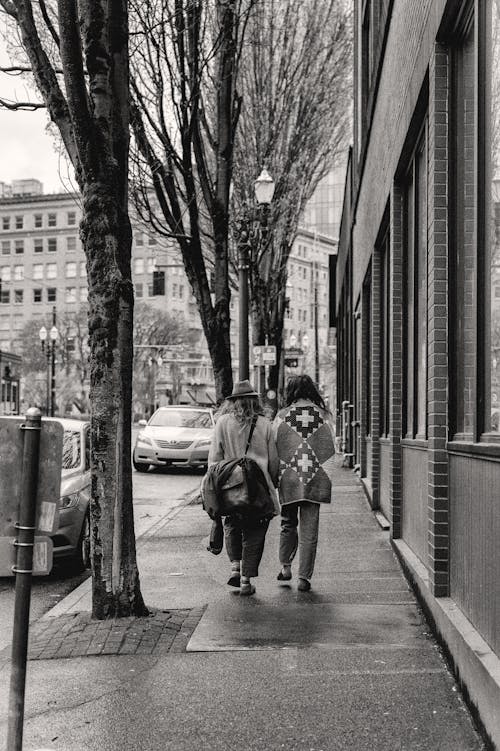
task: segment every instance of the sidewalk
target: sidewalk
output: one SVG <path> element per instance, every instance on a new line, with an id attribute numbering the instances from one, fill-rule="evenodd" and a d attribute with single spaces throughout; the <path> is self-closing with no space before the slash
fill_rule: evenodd
<path id="1" fill-rule="evenodd" d="M 161 751 L 169 750 L 258 751 L 365 751 L 464 751 L 484 748 L 392 551 L 387 532 L 382 531 L 368 507 L 359 484 L 350 469 L 336 469 L 334 503 L 321 511 L 319 550 L 312 591 L 299 594 L 295 586 L 279 586 L 276 580 L 279 521 L 271 523 L 255 597 L 242 598 L 225 586 L 229 569 L 225 554 L 215 557 L 205 551 L 210 522 L 199 505 L 185 505 L 152 527 L 139 543 L 138 553 L 143 595 L 152 612 L 151 618 L 96 622 L 90 621 L 90 586 L 86 582 L 31 628 L 24 750 L 55 749 L 62 751 Z M 10 665 L 4 656 L 0 701 L 5 719 Z M 0 723 L 0 737 L 5 736 L 6 720 Z"/>

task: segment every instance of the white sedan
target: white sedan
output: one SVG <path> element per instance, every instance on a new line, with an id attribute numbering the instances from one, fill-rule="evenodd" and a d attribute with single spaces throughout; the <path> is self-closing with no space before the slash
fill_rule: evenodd
<path id="1" fill-rule="evenodd" d="M 133 452 L 133 466 L 139 472 L 147 472 L 150 466 L 184 465 L 190 468 L 207 467 L 208 455 L 214 429 L 214 417 L 211 409 L 178 405 L 162 407 L 156 410 L 148 422 L 140 420 L 139 424 L 142 428 L 137 437 Z"/>

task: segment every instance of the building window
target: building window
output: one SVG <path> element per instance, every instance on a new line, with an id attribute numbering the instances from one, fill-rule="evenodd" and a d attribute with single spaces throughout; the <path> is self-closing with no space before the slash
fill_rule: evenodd
<path id="1" fill-rule="evenodd" d="M 76 277 L 77 273 L 77 266 L 76 262 L 67 262 L 66 265 L 66 278 L 72 278 Z"/>
<path id="2" fill-rule="evenodd" d="M 43 264 L 34 264 L 33 267 L 33 278 L 34 280 L 38 280 L 43 279 L 44 274 L 43 273 L 44 269 Z"/>
<path id="3" fill-rule="evenodd" d="M 70 251 L 75 251 L 76 249 L 76 236 L 69 236 L 66 238 L 67 250 Z"/>
<path id="4" fill-rule="evenodd" d="M 10 241 L 8 240 L 6 241 L 2 241 L 2 255 L 10 255 L 11 249 Z"/>
<path id="5" fill-rule="evenodd" d="M 144 241 L 143 234 L 142 232 L 136 232 L 135 237 L 135 243 L 137 247 L 142 246 L 144 245 Z"/>
<path id="6" fill-rule="evenodd" d="M 23 296 L 24 290 L 22 289 L 16 289 L 18 290 L 14 290 L 14 303 L 17 304 L 22 304 L 23 302 Z"/>
<path id="7" fill-rule="evenodd" d="M 487 200 L 486 220 L 489 225 L 486 230 L 486 236 L 489 241 L 489 263 L 486 267 L 486 292 L 485 299 L 489 301 L 489 309 L 486 313 L 487 330 L 486 335 L 486 390 L 484 430 L 496 440 L 500 439 L 500 298 L 497 293 L 500 288 L 500 9 L 497 2 L 491 2 L 489 6 L 491 35 L 491 43 L 488 48 L 491 56 L 487 69 L 491 75 L 490 88 L 491 105 L 487 110 L 490 120 L 486 127 L 491 139 L 488 150 L 490 183 L 486 186 Z"/>
<path id="8" fill-rule="evenodd" d="M 49 213 L 48 216 L 48 227 L 56 227 L 57 225 L 57 215 L 54 213 Z"/>
<path id="9" fill-rule="evenodd" d="M 57 264 L 55 263 L 48 263 L 46 267 L 46 276 L 48 279 L 52 279 L 57 277 Z"/>
<path id="10" fill-rule="evenodd" d="M 184 299 L 184 287 L 183 285 L 179 285 L 179 299 Z"/>
<path id="11" fill-rule="evenodd" d="M 381 279 L 380 296 L 380 435 L 388 438 L 390 427 L 390 332 L 391 328 L 390 305 L 390 254 L 389 235 L 387 234 L 380 246 Z"/>
<path id="12" fill-rule="evenodd" d="M 136 298 L 142 298 L 143 296 L 143 284 L 141 283 L 136 283 L 135 286 L 135 294 Z"/>
<path id="13" fill-rule="evenodd" d="M 1 268 L 1 273 L 0 278 L 2 282 L 9 282 L 11 278 L 11 268 L 8 266 L 4 266 L 2 267 Z"/>
<path id="14" fill-rule="evenodd" d="M 23 254 L 24 252 L 24 240 L 15 240 L 15 253 L 18 254 Z"/>
<path id="15" fill-rule="evenodd" d="M 68 303 L 73 303 L 77 301 L 76 287 L 67 287 L 65 291 L 65 302 Z"/>
<path id="16" fill-rule="evenodd" d="M 178 298 L 177 297 L 177 293 L 178 287 L 177 283 L 174 283 L 172 286 L 172 297 Z"/>
<path id="17" fill-rule="evenodd" d="M 15 265 L 14 268 L 14 280 L 19 281 L 23 280 L 24 278 L 24 266 L 22 265 Z"/>
<path id="18" fill-rule="evenodd" d="M 157 245 L 157 241 L 156 237 L 150 236 L 148 240 L 149 247 L 150 246 L 152 246 Z"/>
<path id="19" fill-rule="evenodd" d="M 9 216 L 6 216 L 2 217 L 2 229 L 5 230 L 9 230 L 10 228 L 10 218 Z"/>
<path id="20" fill-rule="evenodd" d="M 39 238 L 35 238 L 33 242 L 34 242 L 34 251 L 35 253 L 39 253 L 43 252 L 43 239 Z"/>
<path id="21" fill-rule="evenodd" d="M 70 226 L 75 226 L 76 224 L 76 212 L 72 211 L 68 212 L 67 213 L 67 225 Z"/>
<path id="22" fill-rule="evenodd" d="M 450 185 L 449 260 L 450 289 L 449 293 L 450 383 L 450 432 L 456 439 L 465 438 L 472 439 L 474 430 L 475 397 L 476 347 L 475 280 L 476 268 L 474 160 L 474 109 L 475 105 L 474 82 L 475 55 L 474 48 L 474 25 L 472 17 L 451 55 Z"/>
<path id="23" fill-rule="evenodd" d="M 153 257 L 149 257 L 147 260 L 147 269 L 148 273 L 153 273 L 156 267 L 156 259 Z"/>
<path id="24" fill-rule="evenodd" d="M 80 302 L 86 302 L 88 299 L 88 289 L 85 285 L 85 287 L 80 287 L 79 290 L 79 294 Z"/>
<path id="25" fill-rule="evenodd" d="M 57 251 L 57 238 L 48 238 L 47 243 L 47 248 L 49 252 L 53 252 Z"/>
<path id="26" fill-rule="evenodd" d="M 34 303 L 38 303 L 42 302 L 42 289 L 38 288 L 34 288 L 36 289 L 33 289 L 33 301 Z"/>
<path id="27" fill-rule="evenodd" d="M 10 302 L 10 290 L 4 289 L 0 289 L 0 303 L 3 304 L 9 304 Z"/>
<path id="28" fill-rule="evenodd" d="M 154 295 L 154 287 L 153 282 L 149 282 L 147 285 L 148 295 L 148 297 L 153 297 Z"/>
<path id="29" fill-rule="evenodd" d="M 85 278 L 87 274 L 86 261 L 81 261 L 80 264 L 80 277 L 81 277 Z"/>
<path id="30" fill-rule="evenodd" d="M 427 163 L 426 122 L 408 171 L 404 189 L 404 246 L 405 292 L 404 303 L 405 381 L 404 425 L 403 434 L 408 438 L 426 439 L 427 429 Z"/>
<path id="31" fill-rule="evenodd" d="M 35 214 L 34 217 L 34 227 L 37 228 L 41 228 L 43 225 L 43 218 L 42 214 Z"/>
<path id="32" fill-rule="evenodd" d="M 140 258 L 136 258 L 134 262 L 134 270 L 135 274 L 140 274 L 144 273 L 144 259 Z"/>
<path id="33" fill-rule="evenodd" d="M 57 295 L 57 291 L 56 288 L 47 288 L 47 301 L 50 302 L 56 302 Z"/>
<path id="34" fill-rule="evenodd" d="M 16 216 L 15 219 L 15 228 L 18 229 L 23 229 L 24 222 L 24 218 L 21 214 L 21 216 Z"/>

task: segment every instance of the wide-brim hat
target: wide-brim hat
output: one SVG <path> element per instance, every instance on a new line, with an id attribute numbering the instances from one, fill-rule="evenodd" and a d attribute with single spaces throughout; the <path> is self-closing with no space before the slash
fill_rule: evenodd
<path id="1" fill-rule="evenodd" d="M 231 399 L 249 397 L 259 397 L 259 395 L 253 388 L 249 380 L 242 380 L 234 384 L 232 393 L 226 398 Z"/>

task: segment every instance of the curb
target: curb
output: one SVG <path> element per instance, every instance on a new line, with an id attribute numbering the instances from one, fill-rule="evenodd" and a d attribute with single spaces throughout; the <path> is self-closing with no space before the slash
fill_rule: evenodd
<path id="1" fill-rule="evenodd" d="M 177 506 L 165 513 L 163 517 L 155 522 L 136 537 L 137 549 L 143 546 L 153 536 L 168 524 L 185 508 L 190 505 L 199 494 L 199 487 L 192 491 L 190 491 L 183 496 L 180 502 Z M 90 576 L 59 602 L 39 618 L 37 622 L 49 620 L 62 615 L 75 608 L 78 603 L 90 592 L 92 580 Z"/>

